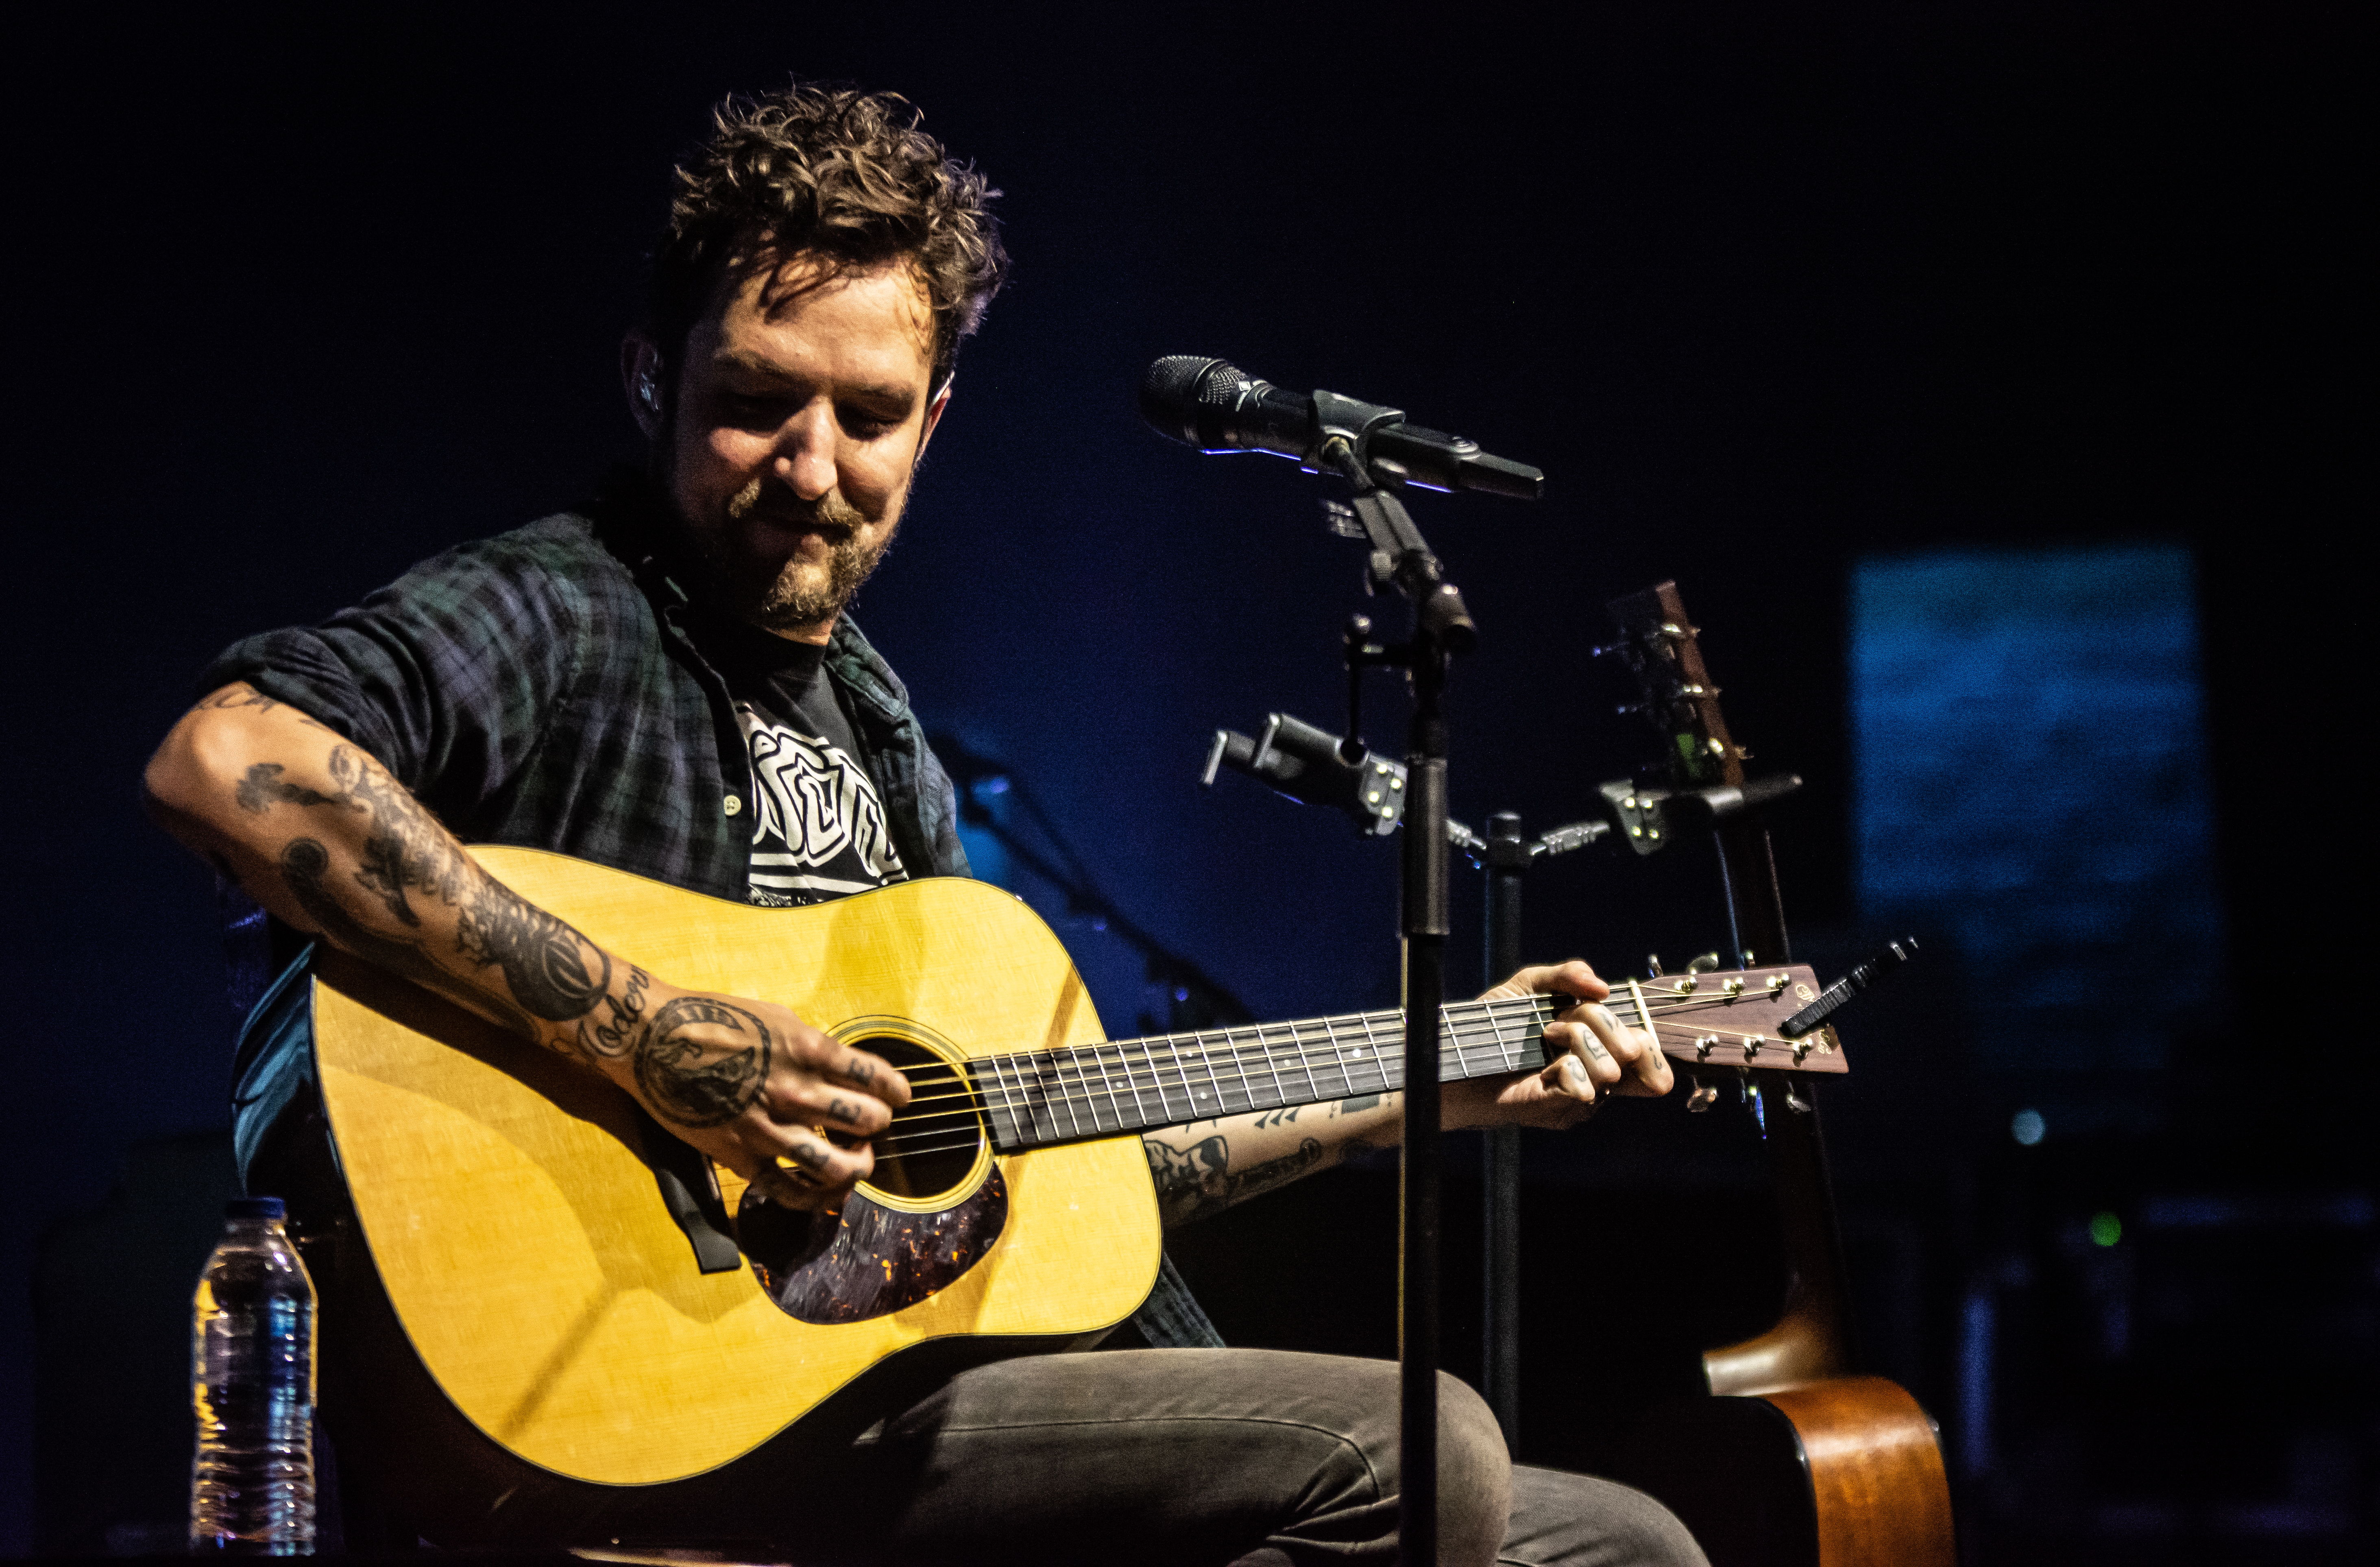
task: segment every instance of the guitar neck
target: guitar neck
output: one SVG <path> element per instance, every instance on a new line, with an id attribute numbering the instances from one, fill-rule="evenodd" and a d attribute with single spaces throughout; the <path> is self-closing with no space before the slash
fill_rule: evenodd
<path id="1" fill-rule="evenodd" d="M 997 1149 L 1003 1152 L 1142 1131 L 1224 1116 L 1387 1093 L 1403 1086 L 1402 1013 L 1394 1009 L 1213 1031 L 1165 1035 L 977 1060 L 970 1064 Z M 1544 1065 L 1543 1028 L 1572 1002 L 1564 997 L 1533 996 L 1451 1004 L 1441 1009 L 1440 1080 L 1502 1075 Z M 1627 1000 L 1616 996 L 1611 1004 L 1623 1022 L 1632 1022 Z"/>

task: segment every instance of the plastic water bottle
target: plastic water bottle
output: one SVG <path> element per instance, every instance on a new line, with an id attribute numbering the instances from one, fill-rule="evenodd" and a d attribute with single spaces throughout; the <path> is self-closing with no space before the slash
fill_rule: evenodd
<path id="1" fill-rule="evenodd" d="M 196 1291 L 193 1374 L 198 1443 L 193 1465 L 189 1542 L 192 1552 L 280 1555 L 312 1554 L 317 1536 L 313 1446 L 315 1290 L 284 1227 L 285 1207 L 280 1198 L 260 1197 L 228 1202 L 225 1235 L 210 1257 Z"/>

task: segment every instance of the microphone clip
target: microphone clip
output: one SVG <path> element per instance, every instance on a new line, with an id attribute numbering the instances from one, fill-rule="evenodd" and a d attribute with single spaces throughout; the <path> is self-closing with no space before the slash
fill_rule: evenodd
<path id="1" fill-rule="evenodd" d="M 1421 638 L 1452 655 L 1469 652 L 1476 644 L 1476 629 L 1457 589 L 1444 578 L 1441 563 L 1423 540 L 1409 513 L 1394 494 L 1365 481 L 1349 451 L 1345 468 L 1357 491 L 1349 502 L 1325 500 L 1323 505 L 1326 525 L 1334 535 L 1368 544 L 1362 583 L 1367 597 L 1391 588 L 1413 601 Z M 1372 662 L 1404 662 L 1390 658 Z"/>

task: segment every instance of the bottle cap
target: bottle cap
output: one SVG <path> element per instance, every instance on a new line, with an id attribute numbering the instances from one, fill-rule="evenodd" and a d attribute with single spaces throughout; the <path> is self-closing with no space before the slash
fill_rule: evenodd
<path id="1" fill-rule="evenodd" d="M 261 1219 L 279 1221 L 285 1217 L 285 1204 L 282 1198 L 270 1197 L 230 1199 L 225 1206 L 225 1216 L 229 1219 Z"/>

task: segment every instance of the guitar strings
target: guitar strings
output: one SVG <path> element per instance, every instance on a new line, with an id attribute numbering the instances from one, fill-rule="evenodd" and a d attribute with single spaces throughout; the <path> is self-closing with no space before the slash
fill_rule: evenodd
<path id="1" fill-rule="evenodd" d="M 880 1150 L 900 1152 L 905 1158 L 938 1153 L 977 1148 L 984 1135 L 969 1129 L 955 1140 L 914 1147 L 921 1138 L 948 1136 L 953 1133 L 962 1131 L 961 1127 L 940 1127 L 930 1131 L 916 1131 L 877 1139 L 874 1146 Z M 1494 1063 L 1477 1075 L 1492 1075 L 1503 1062 L 1503 1044 L 1491 1042 L 1486 1045 L 1456 1048 L 1454 1051 L 1464 1076 L 1474 1075 L 1467 1068 L 1474 1063 L 1459 1060 L 1467 1052 L 1485 1055 L 1492 1051 Z M 1094 1103 L 1099 1098 L 1116 1096 L 1090 1093 L 1050 1096 L 1039 1102 L 1044 1108 L 1052 1103 L 1067 1106 L 1076 1103 Z M 1122 1129 L 1111 1132 L 1094 1124 L 1091 1132 L 1084 1133 L 1077 1123 L 1072 1135 L 1062 1133 L 1049 1140 L 1053 1143 L 1105 1136 L 1122 1135 Z M 978 1119 L 978 1112 L 971 1109 L 930 1112 L 925 1117 L 909 1118 L 908 1124 L 919 1120 L 933 1121 L 961 1118 L 971 1122 Z M 997 1108 L 1017 1112 L 1020 1108 L 1013 1099 L 994 1107 L 988 1105 L 987 1110 Z M 1656 1023 L 1656 1028 L 1682 1029 L 1689 1026 L 1670 1023 Z M 1397 1091 L 1386 1079 L 1384 1072 L 1378 1092 Z M 1021 1112 L 1028 1120 L 1032 1114 L 1033 1104 L 1028 1101 Z M 1245 1113 L 1245 1111 L 1232 1111 L 1226 1107 L 1220 1112 L 1225 1114 Z M 1248 1110 L 1275 1108 L 1250 1104 Z M 1766 1037 L 1743 1034 L 1745 1039 Z M 1361 1087 L 1350 1080 L 1350 1089 Z"/>
<path id="2" fill-rule="evenodd" d="M 1310 1026 L 1323 1029 L 1325 1039 L 1315 1041 L 1328 1048 L 1338 1044 L 1338 1024 L 1365 1024 L 1366 1043 L 1373 1043 L 1370 1022 L 1402 1025 L 1402 1012 L 1383 1012 L 1251 1026 L 1245 1029 L 1160 1035 L 1123 1040 L 1106 1040 L 1072 1048 L 1076 1052 L 1114 1051 L 1122 1061 L 1124 1045 L 1162 1046 L 1179 1055 L 1177 1041 L 1189 1043 L 1197 1060 L 1216 1059 L 1215 1045 L 1230 1045 L 1235 1061 L 1249 1048 L 1264 1050 L 1271 1060 L 1272 1034 L 1289 1030 L 1288 1047 L 1302 1057 L 1307 1042 L 1299 1032 Z M 1535 996 L 1449 1005 L 1446 1010 L 1456 1032 L 1475 1035 L 1483 1024 L 1500 1033 L 1501 1023 L 1518 1012 L 1529 1022 L 1569 998 Z M 1664 991 L 1664 1002 L 1650 1009 L 1655 1014 L 1733 1005 L 1733 999 L 1723 996 L 1679 996 Z M 1054 1051 L 1014 1053 L 975 1058 L 974 1063 L 1039 1062 L 1058 1054 Z M 946 1067 L 913 1075 L 913 1084 L 939 1084 L 956 1080 L 956 1075 Z M 1646 1025 L 1631 1002 L 1622 1002 L 1627 1014 L 1621 1020 L 1639 1028 Z M 1755 1037 L 1742 1030 L 1717 1030 L 1743 1039 Z"/>
<path id="3" fill-rule="evenodd" d="M 1062 1093 L 1039 1096 L 1040 1102 L 1085 1102 L 1109 1094 L 1110 1085 L 1091 1086 L 1091 1073 L 1110 1076 L 1104 1052 L 1114 1051 L 1117 1066 L 1125 1074 L 1123 1091 L 1135 1092 L 1144 1087 L 1161 1095 L 1165 1080 L 1160 1067 L 1144 1086 L 1141 1074 L 1148 1069 L 1132 1063 L 1123 1047 L 1142 1044 L 1145 1057 L 1154 1053 L 1148 1047 L 1163 1044 L 1175 1057 L 1179 1074 L 1185 1076 L 1195 1068 L 1181 1061 L 1176 1040 L 1189 1041 L 1196 1063 L 1245 1076 L 1249 1065 L 1276 1075 L 1282 1065 L 1309 1072 L 1317 1063 L 1308 1045 L 1318 1045 L 1327 1052 L 1342 1048 L 1336 1020 L 1326 1018 L 1261 1026 L 1217 1034 L 1180 1034 L 1097 1043 L 1074 1049 L 1077 1076 L 1087 1087 L 1082 1094 L 1063 1090 L 1063 1059 L 1053 1060 L 1054 1051 L 978 1058 L 975 1064 L 1011 1063 L 1023 1083 L 1045 1083 L 1054 1067 Z M 1488 1045 L 1499 1048 L 1504 1043 L 1502 1024 L 1518 1012 L 1524 1024 L 1542 1022 L 1555 998 L 1538 996 L 1450 1005 L 1451 1049 L 1472 1049 L 1483 1027 L 1490 1031 Z M 1680 997 L 1652 1008 L 1652 1027 L 1676 1029 L 1685 1026 L 1659 1021 L 1669 1013 L 1731 1005 L 1730 997 Z M 912 1105 L 953 1098 L 972 1099 L 979 1093 L 1000 1093 L 1007 1105 L 1033 1097 L 995 1078 L 989 1087 L 962 1087 L 954 1093 L 922 1094 L 913 1098 Z M 938 1087 L 968 1081 L 955 1070 L 946 1067 L 917 1074 L 910 1079 L 914 1086 Z M 1371 1020 L 1402 1023 L 1402 1013 L 1354 1014 L 1354 1021 L 1366 1023 L 1366 1044 L 1378 1048 L 1368 1025 Z M 1735 1039 L 1739 1044 L 1770 1037 L 1750 1031 L 1721 1028 L 1699 1032 Z M 1622 1021 L 1639 1028 L 1647 1026 L 1630 1002 Z M 1299 1033 L 1309 1026 L 1323 1027 L 1326 1039 L 1308 1042 Z M 1205 1039 L 1232 1047 L 1227 1061 Z M 1282 1028 L 1290 1032 L 1286 1041 L 1270 1037 Z M 1523 1036 L 1522 1048 L 1536 1042 L 1537 1037 Z M 1320 1065 L 1339 1064 L 1326 1054 Z M 1260 1051 L 1251 1063 L 1248 1051 Z M 1509 1069 L 1524 1069 L 1515 1062 Z M 1273 1048 L 1285 1045 L 1286 1054 Z"/>
<path id="4" fill-rule="evenodd" d="M 967 1124 L 925 1130 L 876 1138 L 872 1145 L 877 1150 L 912 1157 L 976 1148 L 984 1139 L 990 1128 L 978 1131 Z M 1005 1109 L 1029 1124 L 1034 1106 L 1030 1101 L 1021 1109 L 1014 1100 L 996 1105 L 987 1104 L 983 1112 L 969 1108 L 932 1112 L 923 1117 L 909 1118 L 904 1124 L 914 1124 L 917 1121 L 956 1120 L 972 1124 L 987 1118 L 993 1109 Z M 1045 1140 L 1022 1146 L 1026 1148 L 1123 1135 L 1130 1127 L 1110 1129 L 1099 1126 L 1095 1121 L 1090 1130 L 1085 1132 L 1077 1122 L 1071 1132 L 1059 1132 Z M 1044 1109 L 1050 1105 L 1095 1104 L 1099 1099 L 1116 1097 L 1096 1093 L 1056 1095 L 1037 1102 Z M 1234 1114 L 1278 1107 L 1251 1105 L 1241 1111 L 1222 1108 L 1219 1114 Z M 1388 1083 L 1384 1077 L 1377 1092 L 1401 1091 L 1400 1086 Z M 951 1141 L 921 1143 L 921 1139 L 950 1136 L 961 1133 Z M 1462 1076 L 1495 1075 L 1492 1064 L 1488 1071 L 1476 1074 L 1464 1071 Z M 1490 1045 L 1479 1049 L 1496 1051 L 1496 1061 L 1501 1062 L 1501 1048 Z M 1664 1024 L 1658 1026 L 1678 1028 L 1685 1026 Z M 1351 1082 L 1349 1087 L 1360 1090 L 1363 1085 Z M 1607 1088 L 1601 1097 L 1611 1097 Z M 1214 1119 L 1204 1115 L 1194 1119 Z"/>
<path id="5" fill-rule="evenodd" d="M 960 1099 L 968 1102 L 960 1108 L 917 1115 L 905 1115 L 902 1124 L 914 1129 L 875 1140 L 875 1147 L 885 1151 L 897 1150 L 910 1156 L 974 1147 L 980 1138 L 972 1131 L 956 1141 L 927 1147 L 915 1146 L 920 1139 L 948 1136 L 959 1127 L 937 1127 L 931 1130 L 917 1129 L 921 1123 L 953 1120 L 972 1121 L 997 1109 L 1031 1117 L 1037 1108 L 1045 1113 L 1053 1106 L 1066 1109 L 1070 1121 L 1074 1121 L 1072 1107 L 1078 1104 L 1096 1107 L 1098 1099 L 1107 1098 L 1111 1107 L 1121 1111 L 1123 1094 L 1132 1093 L 1136 1111 L 1141 1085 L 1136 1074 L 1142 1069 L 1126 1066 L 1127 1081 L 1123 1087 L 1094 1087 L 1078 1063 L 1078 1078 L 1085 1086 L 1084 1092 L 1062 1091 L 1057 1094 L 1036 1097 L 1000 1084 L 996 1101 L 990 1093 L 966 1093 L 928 1096 L 935 1099 Z M 1458 1073 L 1463 1076 L 1493 1075 L 1500 1070 L 1523 1070 L 1512 1066 L 1506 1058 L 1510 1048 L 1500 1029 L 1483 1043 L 1477 1042 L 1481 1037 L 1477 1022 L 1455 1030 L 1456 1041 L 1451 1048 Z M 1740 1030 L 1711 1030 L 1655 1019 L 1653 1026 L 1658 1038 L 1660 1030 L 1693 1032 L 1696 1039 L 1730 1036 L 1742 1042 L 1768 1039 L 1768 1036 Z M 1086 1135 L 1077 1120 L 1074 1124 L 1074 1136 L 1117 1135 L 1099 1125 L 1095 1115 L 1093 1128 Z M 1160 1110 L 1169 1115 L 1172 1112 L 1163 1099 L 1163 1083 L 1150 1083 L 1149 1091 L 1158 1094 Z M 1359 1088 L 1347 1063 L 1339 1063 L 1350 1091 Z M 1391 1091 L 1382 1070 L 1375 1065 L 1382 1079 L 1378 1091 Z M 1252 1096 L 1248 1110 L 1276 1108 L 1254 1104 Z M 1242 1071 L 1244 1093 L 1247 1092 L 1245 1072 Z M 1245 1113 L 1229 1110 L 1227 1103 L 1221 1113 Z M 1298 1063 L 1309 1068 L 1314 1064 L 1310 1060 Z M 1268 1055 L 1268 1063 L 1281 1059 Z M 1105 1042 L 1113 1045 L 1137 1041 Z M 1388 1058 L 1375 1056 L 1376 1063 Z M 1215 1086 L 1220 1093 L 1222 1087 L 1220 1081 Z M 976 1109 L 979 1098 L 983 1110 Z M 1119 1063 L 1124 1063 L 1119 1049 Z M 1661 1011 L 1680 1010 L 1671 1006 Z M 1524 1045 L 1536 1041 L 1524 1039 Z"/>
<path id="6" fill-rule="evenodd" d="M 1036 1096 L 1021 1087 L 1012 1087 L 996 1079 L 981 1090 L 924 1096 L 911 1103 L 957 1099 L 965 1101 L 959 1109 L 903 1115 L 903 1125 L 954 1119 L 975 1120 L 979 1114 L 997 1110 L 1030 1114 L 1034 1108 L 1065 1107 L 1071 1120 L 1073 1105 L 1096 1105 L 1102 1099 L 1120 1111 L 1128 1095 L 1137 1111 L 1143 1092 L 1155 1097 L 1163 1114 L 1172 1114 L 1165 1098 L 1167 1079 L 1128 1063 L 1119 1049 L 1116 1058 L 1125 1079 L 1118 1084 L 1103 1064 L 1089 1070 L 1077 1063 L 1083 1091 L 1077 1093 L 1061 1083 L 1059 1093 Z M 1251 1063 L 1244 1052 L 1236 1052 L 1238 1063 L 1220 1063 L 1221 1070 L 1241 1076 L 1244 1094 L 1249 1090 L 1247 1066 L 1256 1065 L 1259 1071 L 1278 1077 L 1277 1066 L 1289 1064 L 1293 1077 L 1304 1070 L 1318 1097 L 1302 1102 L 1319 1102 L 1334 1096 L 1320 1091 L 1315 1069 L 1339 1068 L 1348 1093 L 1363 1091 L 1353 1074 L 1368 1059 L 1376 1075 L 1386 1076 L 1378 1063 L 1390 1058 L 1378 1052 L 1354 1063 L 1302 1055 L 1283 1055 L 1269 1051 L 1260 1062 Z M 1452 1032 L 1452 1042 L 1441 1054 L 1453 1054 L 1459 1076 L 1486 1075 L 1503 1070 L 1520 1070 L 1509 1062 L 1513 1043 L 1498 1029 L 1485 1033 L 1476 1023 Z M 877 1139 L 877 1146 L 888 1148 L 915 1137 L 943 1135 L 939 1128 L 933 1132 L 914 1131 Z M 1227 1092 L 1219 1073 L 1212 1090 L 1220 1094 Z M 1110 1079 L 1103 1085 L 1093 1081 L 1092 1069 Z M 1095 1122 L 1092 1135 L 1104 1134 Z M 1524 1047 L 1535 1041 L 1525 1038 L 1519 1042 Z M 1113 1041 L 1110 1045 L 1139 1041 Z M 1160 1119 L 1148 1124 L 1167 1124 Z"/>
<path id="7" fill-rule="evenodd" d="M 1093 1073 L 1112 1083 L 1108 1052 L 1113 1052 L 1114 1069 L 1124 1074 L 1120 1093 L 1140 1088 L 1160 1093 L 1168 1075 L 1150 1047 L 1164 1046 L 1176 1059 L 1177 1075 L 1186 1080 L 1197 1065 L 1245 1076 L 1249 1068 L 1276 1075 L 1284 1065 L 1293 1073 L 1341 1064 L 1337 1054 L 1347 1047 L 1337 1028 L 1326 1029 L 1327 1038 L 1311 1039 L 1299 1037 L 1302 1023 L 1261 1026 L 1245 1036 L 1216 1038 L 1215 1043 L 1232 1046 L 1228 1057 L 1211 1046 L 1199 1047 L 1199 1035 L 1152 1036 L 1147 1039 L 1096 1042 L 1072 1051 L 1078 1078 L 1087 1086 L 1085 1094 L 1064 1093 L 1068 1099 L 1096 1099 L 1105 1094 L 1107 1084 L 1091 1086 Z M 1447 1032 L 1448 1049 L 1498 1048 L 1507 1043 L 1503 1024 L 1512 1015 L 1510 1008 L 1504 1016 L 1462 1020 Z M 1012 1066 L 1022 1083 L 1043 1080 L 1053 1066 L 1062 1072 L 1065 1063 L 1054 1051 L 978 1058 L 972 1064 L 980 1067 Z M 970 1080 L 946 1067 L 912 1075 L 912 1085 L 937 1087 Z M 1016 1099 L 1022 1091 L 995 1077 L 980 1090 Z M 918 1095 L 912 1105 L 940 1099 L 974 1097 L 978 1089 L 970 1086 L 954 1094 Z M 1139 1044 L 1149 1064 L 1134 1064 L 1123 1047 Z M 1376 1054 L 1382 1041 L 1366 1029 L 1364 1041 Z M 1195 1047 L 1185 1062 L 1174 1040 L 1189 1040 Z M 1524 1008 L 1532 1023 L 1544 1007 Z M 1525 1033 L 1519 1041 L 1523 1049 L 1536 1040 Z M 1269 1037 L 1282 1028 L 1291 1031 L 1286 1039 Z M 1379 1014 L 1378 1018 L 1401 1020 L 1402 1014 Z"/>

